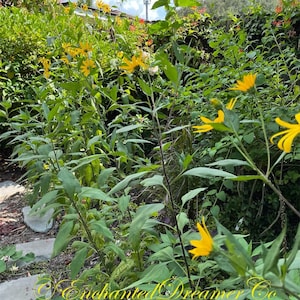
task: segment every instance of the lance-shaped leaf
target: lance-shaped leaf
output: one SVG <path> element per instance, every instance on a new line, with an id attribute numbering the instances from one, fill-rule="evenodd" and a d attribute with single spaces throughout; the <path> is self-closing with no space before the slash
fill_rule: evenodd
<path id="1" fill-rule="evenodd" d="M 218 169 L 209 168 L 205 167 L 199 167 L 188 170 L 182 175 L 192 176 L 196 176 L 205 178 L 216 177 L 222 177 L 231 179 L 236 177 L 235 175 L 228 172 L 223 171 Z"/>
<path id="2" fill-rule="evenodd" d="M 149 204 L 139 207 L 135 215 L 130 227 L 129 232 L 129 241 L 131 242 L 133 249 L 137 251 L 139 247 L 141 240 L 141 235 L 142 227 L 151 216 L 164 208 L 164 205 L 160 203 L 156 204 Z"/>

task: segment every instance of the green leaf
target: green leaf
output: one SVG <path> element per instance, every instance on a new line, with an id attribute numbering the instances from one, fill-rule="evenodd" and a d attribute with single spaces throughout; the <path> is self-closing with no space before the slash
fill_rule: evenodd
<path id="1" fill-rule="evenodd" d="M 153 5 L 151 9 L 155 9 L 160 7 L 163 6 L 168 6 L 169 2 L 169 0 L 160 0 L 156 1 Z"/>
<path id="2" fill-rule="evenodd" d="M 99 186 L 104 186 L 109 177 L 111 176 L 116 169 L 115 167 L 110 167 L 112 168 L 108 168 L 101 170 L 100 176 L 99 174 L 97 181 L 98 185 Z"/>
<path id="3" fill-rule="evenodd" d="M 270 271 L 279 276 L 278 264 L 278 260 L 279 258 L 281 245 L 285 236 L 286 230 L 286 228 L 284 228 L 280 234 L 274 241 L 270 249 L 268 251 L 267 249 L 267 254 L 264 261 L 263 274 L 264 275 L 268 272 Z"/>
<path id="4" fill-rule="evenodd" d="M 24 256 L 21 257 L 20 260 L 27 263 L 30 262 L 34 261 L 35 257 L 35 254 L 33 252 L 29 252 L 31 253 L 28 253 Z"/>
<path id="5" fill-rule="evenodd" d="M 170 142 L 163 143 L 161 146 L 162 147 L 162 151 L 166 151 L 172 146 L 173 142 L 170 141 Z M 157 146 L 153 148 L 153 150 L 158 151 L 161 149 L 159 148 L 161 147 Z"/>
<path id="6" fill-rule="evenodd" d="M 253 269 L 254 269 L 254 264 L 251 258 L 246 249 L 245 250 L 242 246 L 232 233 L 222 225 L 220 224 L 216 218 L 215 219 L 218 229 L 225 234 L 227 238 L 228 242 L 227 246 L 231 246 L 231 248 L 233 252 L 232 254 L 236 257 L 236 259 L 235 263 L 237 264 L 236 267 L 238 267 L 238 264 L 244 265 L 244 264 L 248 266 L 248 268 Z"/>
<path id="7" fill-rule="evenodd" d="M 174 128 L 172 128 L 172 129 L 162 133 L 165 135 L 166 135 L 170 133 L 178 131 L 188 127 L 190 127 L 190 125 L 184 125 L 182 126 L 178 126 Z"/>
<path id="8" fill-rule="evenodd" d="M 118 264 L 110 275 L 110 282 L 115 280 L 120 279 L 127 274 L 128 274 L 128 271 L 132 269 L 135 265 L 135 261 L 133 259 L 127 258 L 127 259 L 120 262 L 119 265 Z"/>
<path id="9" fill-rule="evenodd" d="M 300 247 L 300 225 L 299 223 L 296 235 L 294 241 L 295 239 L 294 244 L 292 249 L 289 253 L 286 260 L 286 265 L 287 269 L 288 269 L 295 259 L 296 256 Z"/>
<path id="10" fill-rule="evenodd" d="M 86 257 L 87 257 L 88 249 L 89 248 L 85 247 L 80 250 L 77 251 L 70 265 L 71 275 L 71 279 L 74 280 L 76 276 L 79 272 L 81 268 L 84 264 Z"/>
<path id="11" fill-rule="evenodd" d="M 0 259 L 0 273 L 4 272 L 5 270 L 6 272 L 6 263 L 4 262 L 5 261 Z"/>
<path id="12" fill-rule="evenodd" d="M 88 164 L 94 161 L 95 160 L 99 159 L 105 155 L 99 154 L 93 154 L 95 155 L 91 155 L 75 160 L 71 160 L 64 165 L 69 166 L 75 165 L 72 169 L 73 172 L 79 168 Z"/>
<path id="13" fill-rule="evenodd" d="M 218 205 L 214 205 L 210 210 L 211 214 L 215 217 L 217 217 L 218 216 L 220 211 L 220 207 Z"/>
<path id="14" fill-rule="evenodd" d="M 207 189 L 206 187 L 204 188 L 200 188 L 194 189 L 190 191 L 184 195 L 183 195 L 181 199 L 182 201 L 182 206 L 188 201 L 191 199 L 193 199 L 195 197 L 201 192 Z"/>
<path id="15" fill-rule="evenodd" d="M 152 214 L 156 213 L 164 208 L 164 205 L 160 203 L 156 204 L 147 204 L 138 208 L 133 220 L 131 223 L 129 230 L 129 240 L 132 245 L 133 249 L 137 251 L 139 247 L 141 240 L 141 232 L 142 228 L 145 223 L 152 215 Z"/>
<path id="16" fill-rule="evenodd" d="M 251 144 L 253 141 L 255 137 L 255 135 L 252 131 L 251 133 L 244 135 L 242 136 L 244 137 L 242 137 L 245 142 L 249 144 Z"/>
<path id="17" fill-rule="evenodd" d="M 48 114 L 47 117 L 47 121 L 50 123 L 57 114 L 59 109 L 61 105 L 60 103 L 57 103 L 51 110 Z"/>
<path id="18" fill-rule="evenodd" d="M 32 212 L 33 212 L 49 203 L 50 202 L 56 199 L 57 193 L 58 195 L 58 190 L 54 190 L 47 193 L 36 203 L 32 206 L 31 211 Z"/>
<path id="19" fill-rule="evenodd" d="M 157 260 L 161 262 L 162 261 L 168 262 L 173 261 L 175 260 L 174 255 L 174 251 L 172 247 L 170 246 L 168 246 L 158 251 L 151 255 L 151 258 L 150 256 L 149 261 L 155 261 Z"/>
<path id="20" fill-rule="evenodd" d="M 94 136 L 93 138 L 89 139 L 88 143 L 87 144 L 87 148 L 90 149 L 92 145 L 93 145 L 99 141 L 100 139 L 101 141 L 101 137 L 98 135 Z"/>
<path id="21" fill-rule="evenodd" d="M 262 180 L 264 179 L 263 176 L 257 175 L 241 175 L 243 176 L 238 176 L 231 178 L 227 178 L 234 181 L 242 181 L 257 180 L 257 179 Z"/>
<path id="22" fill-rule="evenodd" d="M 72 238 L 72 235 L 70 234 L 73 228 L 74 224 L 74 222 L 72 221 L 68 221 L 64 223 L 63 223 L 60 228 L 55 240 L 53 250 L 52 257 L 54 257 L 58 255 L 61 251 L 65 249 L 69 242 Z"/>
<path id="23" fill-rule="evenodd" d="M 256 51 L 251 51 L 247 53 L 246 52 L 246 56 L 251 59 L 256 58 L 254 57 L 258 54 L 257 53 Z"/>
<path id="24" fill-rule="evenodd" d="M 189 222 L 189 220 L 186 213 L 184 212 L 180 212 L 176 217 L 178 224 L 179 229 L 182 233 L 182 231 L 185 225 L 187 225 Z"/>
<path id="25" fill-rule="evenodd" d="M 142 185 L 146 187 L 158 185 L 164 187 L 166 186 L 163 183 L 163 176 L 159 175 L 154 175 L 153 177 L 144 179 L 145 180 L 141 181 L 141 185 Z"/>
<path id="26" fill-rule="evenodd" d="M 231 179 L 237 177 L 233 174 L 217 169 L 208 168 L 204 167 L 199 167 L 188 170 L 182 175 L 192 176 L 196 176 L 205 178 L 216 177 L 222 177 Z"/>
<path id="27" fill-rule="evenodd" d="M 167 279 L 171 278 L 171 273 L 166 265 L 168 264 L 160 262 L 159 264 L 150 265 L 141 275 L 140 277 L 141 279 L 136 281 L 125 288 L 128 290 L 139 286 L 145 283 L 153 282 L 158 283 L 160 283 Z M 152 298 L 155 299 L 157 298 Z"/>
<path id="28" fill-rule="evenodd" d="M 117 134 L 126 132 L 139 128 L 144 126 L 141 124 L 135 124 L 133 125 L 128 125 L 121 128 L 117 130 L 116 131 Z"/>
<path id="29" fill-rule="evenodd" d="M 128 139 L 124 141 L 124 144 L 131 143 L 148 143 L 153 144 L 152 142 L 147 140 L 141 139 Z"/>
<path id="30" fill-rule="evenodd" d="M 193 155 L 187 154 L 189 155 L 186 155 L 182 163 L 182 166 L 184 170 L 188 168 L 189 164 L 191 163 L 193 159 Z"/>
<path id="31" fill-rule="evenodd" d="M 222 123 L 212 123 L 208 124 L 211 125 L 215 130 L 223 132 L 232 132 L 232 129 L 226 126 Z"/>
<path id="32" fill-rule="evenodd" d="M 160 60 L 160 65 L 165 74 L 170 81 L 176 86 L 177 86 L 179 78 L 179 75 L 177 69 L 174 65 L 172 65 L 168 58 L 167 54 L 163 52 L 160 52 L 156 57 L 159 62 Z"/>
<path id="33" fill-rule="evenodd" d="M 119 198 L 118 199 L 118 206 L 121 212 L 123 213 L 127 210 L 129 202 L 130 202 L 130 196 L 128 195 L 124 196 L 126 195 L 124 195 Z"/>
<path id="34" fill-rule="evenodd" d="M 114 243 L 113 242 L 109 242 L 108 246 L 104 249 L 109 250 L 110 250 L 117 254 L 120 259 L 122 260 L 126 260 L 126 256 L 123 250 Z"/>
<path id="35" fill-rule="evenodd" d="M 111 189 L 108 194 L 109 195 L 119 192 L 121 190 L 122 190 L 128 186 L 131 181 L 142 177 L 149 172 L 145 171 L 143 172 L 141 172 L 133 174 L 127 176 L 120 182 Z"/>
<path id="36" fill-rule="evenodd" d="M 82 187 L 81 191 L 78 196 L 81 199 L 88 198 L 105 201 L 108 202 L 113 202 L 117 200 L 110 197 L 110 196 L 99 189 L 90 187 Z"/>
<path id="37" fill-rule="evenodd" d="M 240 166 L 245 165 L 249 166 L 248 162 L 242 160 L 234 159 L 223 159 L 225 160 L 221 160 L 211 163 L 205 165 L 208 166 Z"/>
<path id="38" fill-rule="evenodd" d="M 83 248 L 92 248 L 92 247 L 88 242 L 78 241 L 80 240 L 75 240 L 74 242 L 73 240 L 72 247 L 73 248 L 79 250 Z"/>
<path id="39" fill-rule="evenodd" d="M 91 229 L 92 229 L 99 233 L 110 240 L 114 240 L 114 237 L 112 233 L 103 220 L 97 220 L 99 221 L 92 220 L 90 224 L 91 224 Z"/>
<path id="40" fill-rule="evenodd" d="M 176 7 L 188 7 L 197 6 L 201 6 L 201 3 L 199 1 L 193 0 L 174 0 L 174 3 Z"/>
<path id="41" fill-rule="evenodd" d="M 224 112 L 225 118 L 224 125 L 225 125 L 231 129 L 232 129 L 236 132 L 238 132 L 239 128 L 239 118 L 238 114 L 233 111 L 234 110 L 229 110 L 225 109 Z"/>
<path id="42" fill-rule="evenodd" d="M 138 78 L 138 81 L 140 86 L 142 90 L 147 96 L 151 96 L 152 94 L 152 89 L 145 81 L 140 78 Z"/>
<path id="43" fill-rule="evenodd" d="M 75 193 L 81 192 L 80 191 L 81 189 L 80 184 L 76 177 L 68 170 L 66 168 L 62 168 L 60 172 L 58 174 L 58 178 L 60 179 L 67 194 L 72 200 L 73 198 Z"/>

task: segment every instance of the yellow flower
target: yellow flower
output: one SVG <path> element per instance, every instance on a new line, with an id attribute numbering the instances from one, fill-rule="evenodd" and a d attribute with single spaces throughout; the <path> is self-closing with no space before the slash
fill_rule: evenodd
<path id="1" fill-rule="evenodd" d="M 190 244 L 196 248 L 193 249 L 188 251 L 193 255 L 193 256 L 192 260 L 200 256 L 209 256 L 213 249 L 213 240 L 209 232 L 206 227 L 204 217 L 202 219 L 202 224 L 198 223 L 197 222 L 197 227 L 200 234 L 201 238 L 200 240 L 192 240 L 191 239 Z"/>
<path id="2" fill-rule="evenodd" d="M 65 47 L 63 46 L 65 52 L 69 54 L 72 57 L 74 57 L 83 52 L 81 50 L 80 48 L 77 48 L 69 46 L 66 43 Z"/>
<path id="3" fill-rule="evenodd" d="M 287 153 L 291 152 L 291 148 L 293 141 L 298 134 L 300 134 L 300 113 L 295 114 L 295 120 L 299 123 L 297 124 L 291 124 L 282 120 L 278 117 L 275 120 L 278 125 L 289 128 L 285 130 L 277 133 L 272 136 L 270 140 L 273 145 L 273 142 L 274 138 L 280 135 L 284 135 L 278 142 L 278 146 L 280 150 L 282 150 Z"/>
<path id="4" fill-rule="evenodd" d="M 62 47 L 66 52 L 67 50 L 67 49 L 71 47 L 71 43 L 62 43 Z"/>
<path id="5" fill-rule="evenodd" d="M 110 6 L 108 4 L 104 4 L 102 8 L 104 13 L 109 13 L 111 10 Z"/>
<path id="6" fill-rule="evenodd" d="M 103 1 L 99 0 L 95 2 L 97 3 L 96 4 L 97 8 L 102 9 L 104 4 Z"/>
<path id="7" fill-rule="evenodd" d="M 123 58 L 123 62 L 127 65 L 120 66 L 121 69 L 125 70 L 125 73 L 133 73 L 137 67 L 147 68 L 143 61 L 143 54 L 141 51 L 140 56 L 136 57 L 137 56 L 132 56 L 132 57 L 131 61 L 126 58 Z"/>
<path id="8" fill-rule="evenodd" d="M 120 51 L 117 53 L 117 57 L 121 59 L 122 57 L 123 59 L 124 53 L 123 51 L 122 51 Z"/>
<path id="9" fill-rule="evenodd" d="M 89 51 L 90 53 L 92 50 L 92 46 L 87 42 L 84 43 L 80 42 L 79 45 L 80 43 L 80 48 L 78 48 L 78 53 L 83 54 L 81 55 L 87 56 Z"/>
<path id="10" fill-rule="evenodd" d="M 236 98 L 233 98 L 227 103 L 226 108 L 228 110 L 232 110 L 234 107 L 237 100 Z"/>
<path id="11" fill-rule="evenodd" d="M 97 3 L 96 4 L 97 8 L 98 8 L 102 10 L 103 10 L 104 13 L 109 13 L 111 11 L 111 7 L 107 4 L 106 5 L 103 1 L 99 0 L 95 2 Z"/>
<path id="12" fill-rule="evenodd" d="M 92 60 L 88 59 L 84 61 L 83 62 L 83 63 L 80 68 L 82 73 L 86 76 L 88 76 L 90 73 L 92 68 L 94 68 L 96 66 L 94 62 Z"/>
<path id="13" fill-rule="evenodd" d="M 230 90 L 236 90 L 240 91 L 245 92 L 254 87 L 256 79 L 256 74 L 250 74 L 243 76 L 243 81 L 238 80 L 236 84 L 233 88 L 230 88 Z"/>
<path id="14" fill-rule="evenodd" d="M 50 65 L 50 60 L 46 58 L 42 57 L 44 58 L 40 58 L 39 60 L 42 64 L 43 65 L 44 73 L 45 78 L 49 78 L 50 76 L 50 71 L 49 73 Z"/>
<path id="15" fill-rule="evenodd" d="M 59 59 L 62 61 L 66 64 L 70 64 L 70 62 L 67 56 L 63 56 Z"/>
<path id="16" fill-rule="evenodd" d="M 88 5 L 87 4 L 83 4 L 82 6 L 82 10 L 85 11 L 89 10 L 88 9 Z"/>
<path id="17" fill-rule="evenodd" d="M 224 113 L 222 110 L 218 110 L 218 116 L 215 120 L 211 120 L 205 117 L 201 116 L 200 115 L 200 119 L 206 124 L 204 125 L 198 126 L 194 126 L 192 127 L 197 130 L 193 131 L 196 133 L 207 132 L 213 129 L 213 128 L 214 127 L 209 124 L 216 123 L 223 123 L 224 121 Z"/>
<path id="18" fill-rule="evenodd" d="M 65 14 L 69 14 L 70 12 L 70 7 L 64 7 L 64 12 Z"/>
<path id="19" fill-rule="evenodd" d="M 122 24 L 122 19 L 120 17 L 116 16 L 115 19 L 115 23 L 119 26 L 123 25 Z"/>

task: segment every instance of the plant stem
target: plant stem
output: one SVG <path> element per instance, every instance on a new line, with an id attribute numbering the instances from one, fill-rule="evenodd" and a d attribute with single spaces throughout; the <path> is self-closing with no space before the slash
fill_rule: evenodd
<path id="1" fill-rule="evenodd" d="M 70 197 L 71 198 L 69 198 L 78 215 L 80 220 L 87 235 L 87 237 L 90 243 L 93 247 L 97 254 L 101 260 L 103 265 L 104 265 L 104 262 L 103 257 L 96 244 L 94 241 L 94 240 L 86 222 L 84 218 L 81 213 L 81 212 L 77 205 L 75 201 Z"/>
<path id="2" fill-rule="evenodd" d="M 151 103 L 153 108 L 152 113 L 152 117 L 154 118 L 155 122 L 157 125 L 158 135 L 159 149 L 162 166 L 163 174 L 166 181 L 166 185 L 170 200 L 171 206 L 176 228 L 176 230 L 178 234 L 180 245 L 185 266 L 186 266 L 186 270 L 189 283 L 191 290 L 194 290 L 193 281 L 192 283 L 189 267 L 185 253 L 185 250 L 182 238 L 182 236 L 176 216 L 176 211 L 174 198 L 169 177 L 167 173 L 165 162 L 165 158 L 163 150 L 162 141 L 162 134 L 160 126 L 160 122 L 157 114 L 157 110 L 154 99 L 153 94 L 152 94 L 150 98 L 151 98 Z"/>
<path id="3" fill-rule="evenodd" d="M 270 187 L 275 193 L 279 198 L 280 200 L 284 201 L 289 208 L 300 218 L 300 212 L 283 196 L 280 190 L 276 188 L 276 186 L 272 183 L 268 177 L 268 175 L 263 173 L 255 164 L 252 160 L 246 149 L 245 149 L 238 136 L 236 132 L 234 130 L 234 132 L 240 143 L 240 147 L 235 141 L 232 140 L 232 142 L 236 148 L 249 164 L 252 169 L 257 172 L 257 174 L 261 176 L 262 177 L 262 181 Z"/>

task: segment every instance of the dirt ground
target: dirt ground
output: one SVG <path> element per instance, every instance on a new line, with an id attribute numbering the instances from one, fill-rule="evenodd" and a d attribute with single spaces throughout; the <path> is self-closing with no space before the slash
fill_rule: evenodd
<path id="1" fill-rule="evenodd" d="M 56 236 L 58 229 L 58 223 L 56 220 L 52 229 L 46 233 L 37 233 L 28 228 L 23 221 L 22 208 L 28 205 L 24 195 L 20 194 L 16 194 L 3 201 L 5 202 L 0 203 L 0 248 L 10 245 L 26 242 L 51 238 Z M 12 271 L 10 270 L 0 273 L 0 282 L 28 276 L 36 274 L 47 273 L 54 277 L 66 277 L 66 268 L 72 260 L 72 254 L 68 253 L 64 253 L 48 261 L 30 264 L 30 265 Z M 20 183 L 17 181 L 26 173 L 15 165 L 11 165 L 7 155 L 0 153 L 0 182 L 8 180 Z"/>
<path id="2" fill-rule="evenodd" d="M 45 233 L 37 233 L 33 231 L 26 226 L 23 221 L 22 211 L 21 211 L 23 207 L 29 205 L 26 201 L 25 196 L 21 194 L 15 194 L 4 201 L 0 205 L 0 247 L 7 245 L 19 243 L 27 242 L 39 239 L 45 239 L 49 238 L 54 237 L 57 231 L 57 226 L 53 226 L 53 227 L 49 232 Z M 9 159 L 5 156 L 0 154 L 0 182 L 4 181 L 9 180 L 16 182 L 24 175 L 24 170 L 20 169 L 15 165 L 10 165 Z"/>

